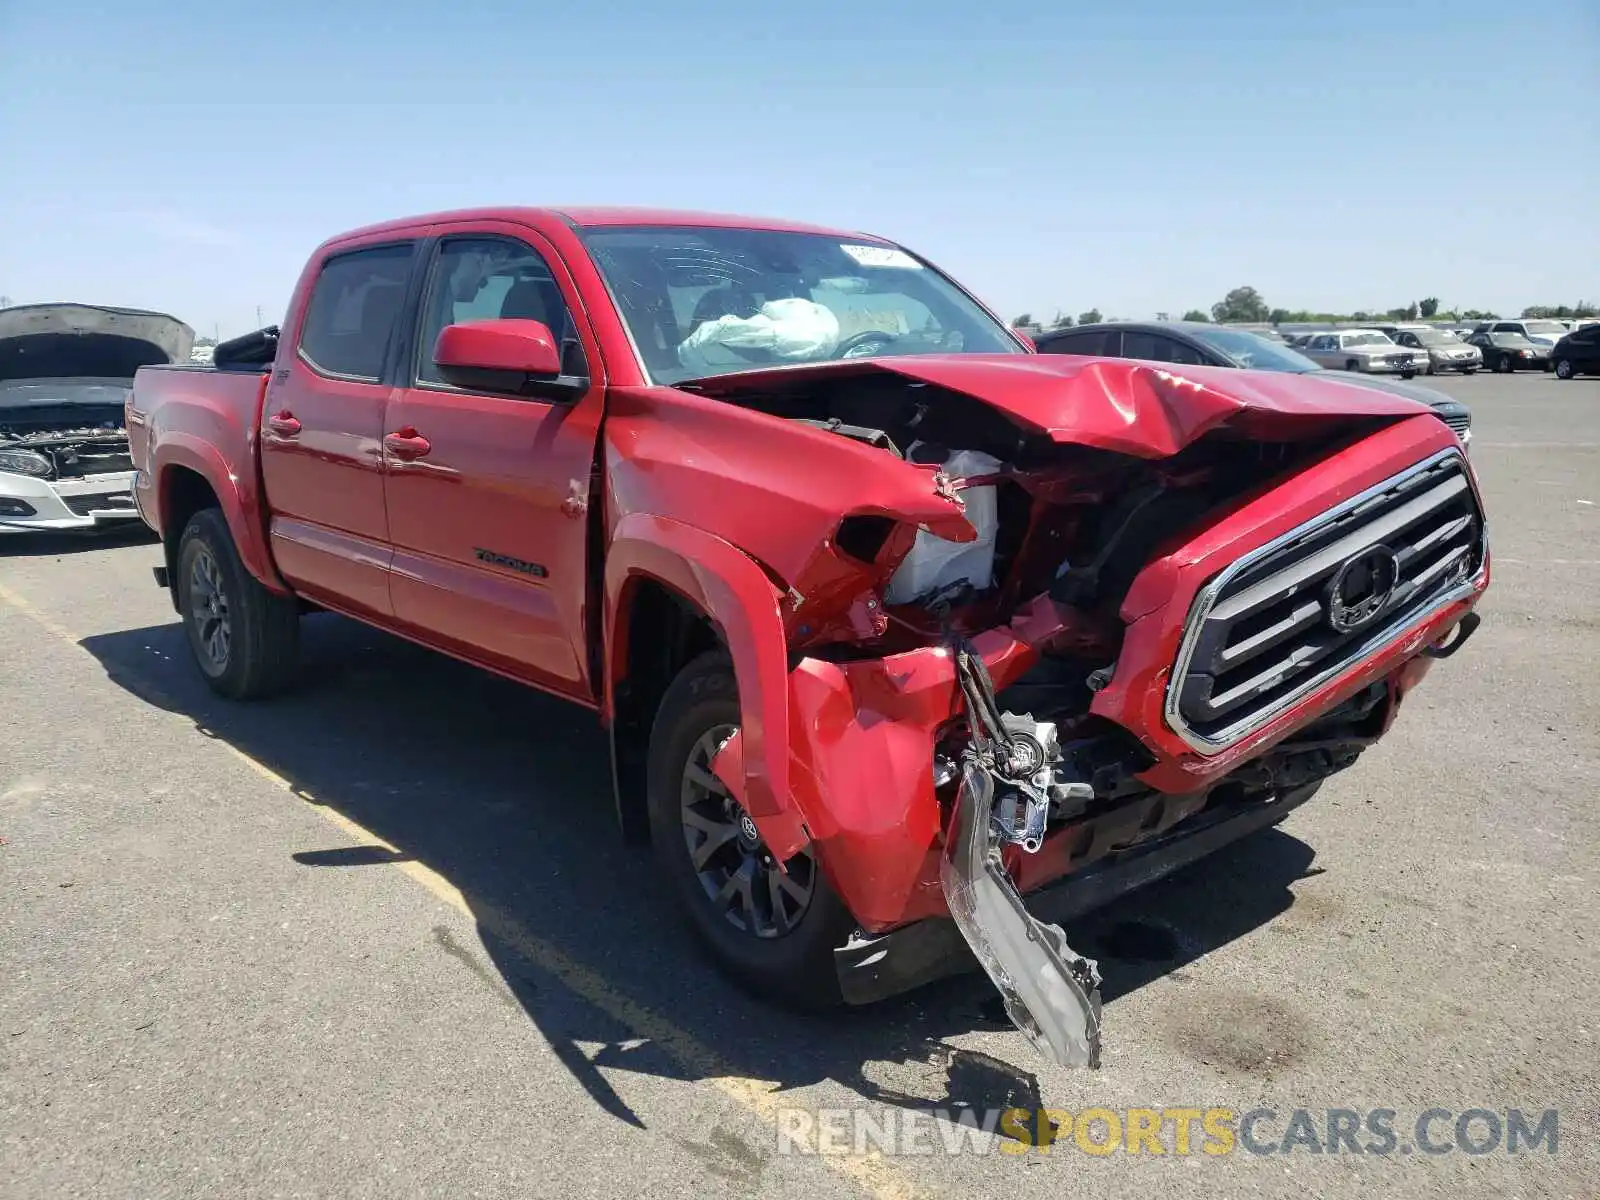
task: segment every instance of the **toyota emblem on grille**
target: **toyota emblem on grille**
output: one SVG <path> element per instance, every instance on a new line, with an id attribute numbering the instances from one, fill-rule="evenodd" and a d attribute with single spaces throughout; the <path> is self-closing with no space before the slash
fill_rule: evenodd
<path id="1" fill-rule="evenodd" d="M 1399 580 L 1399 563 L 1390 547 L 1381 544 L 1369 548 L 1345 561 L 1333 576 L 1326 593 L 1326 617 L 1330 626 L 1339 633 L 1354 632 L 1374 621 L 1386 606 Z"/>

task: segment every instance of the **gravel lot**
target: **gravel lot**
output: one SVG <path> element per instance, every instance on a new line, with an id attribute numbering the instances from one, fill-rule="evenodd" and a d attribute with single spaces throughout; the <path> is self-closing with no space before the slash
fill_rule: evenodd
<path id="1" fill-rule="evenodd" d="M 1477 638 L 1411 698 L 1394 734 L 1283 825 L 1068 932 L 1106 974 L 1106 1067 L 1096 1074 L 1048 1069 L 996 1015 L 981 981 L 953 981 L 870 1011 L 817 1020 L 770 1011 L 724 986 L 672 922 L 643 854 L 620 846 L 611 832 L 605 743 L 587 715 L 333 616 L 308 619 L 305 683 L 279 701 L 240 708 L 212 699 L 190 663 L 174 614 L 149 577 L 158 551 L 148 539 L 0 542 L 0 1195 L 839 1196 L 1392 1195 L 1596 1196 L 1597 801 L 1600 773 L 1600 381 L 1481 376 L 1438 383 L 1476 409 L 1475 456 L 1491 508 L 1496 577 Z M 1402 1135 L 1423 1109 L 1560 1110 L 1557 1153 L 1088 1155 L 1076 1150 L 813 1158 L 777 1152 L 787 1108 L 859 1105 L 875 1116 L 952 1106 L 1274 1108 L 1273 1141 L 1294 1108 L 1396 1109 Z"/>

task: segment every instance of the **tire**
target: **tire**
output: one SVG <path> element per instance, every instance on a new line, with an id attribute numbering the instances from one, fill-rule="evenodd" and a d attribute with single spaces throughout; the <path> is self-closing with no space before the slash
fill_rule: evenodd
<path id="1" fill-rule="evenodd" d="M 1515 370 L 1515 365 L 1508 355 L 1501 355 L 1495 360 L 1493 370 L 1498 373 L 1513 373 Z"/>
<path id="2" fill-rule="evenodd" d="M 1361 368 L 1359 362 L 1355 359 L 1348 359 L 1345 364 L 1345 370 L 1353 372 L 1359 372 Z"/>
<path id="3" fill-rule="evenodd" d="M 176 589 L 179 608 L 194 660 L 213 692 L 235 700 L 256 699 L 279 690 L 293 677 L 297 663 L 299 610 L 295 599 L 269 592 L 244 569 L 222 513 L 214 508 L 198 511 L 184 530 L 178 548 Z"/>
<path id="4" fill-rule="evenodd" d="M 1414 371 L 1405 371 L 1400 373 L 1400 378 L 1403 380 L 1409 380 L 1414 379 L 1417 373 Z"/>
<path id="5" fill-rule="evenodd" d="M 1426 375 L 1430 376 L 1434 376 L 1438 373 L 1434 364 L 1431 359 L 1426 369 Z"/>
<path id="6" fill-rule="evenodd" d="M 1562 358 L 1555 361 L 1553 368 L 1555 377 L 1562 380 L 1569 380 L 1573 378 L 1576 372 L 1570 359 Z"/>
<path id="7" fill-rule="evenodd" d="M 743 835 L 721 841 L 701 870 L 692 859 L 691 838 L 701 850 L 714 836 L 696 823 L 721 816 L 717 806 L 732 806 L 726 828 L 737 829 L 743 812 L 722 791 L 704 788 L 689 774 L 741 719 L 732 665 L 722 652 L 698 656 L 682 670 L 663 696 L 650 736 L 647 797 L 653 851 L 664 880 L 697 939 L 717 965 L 743 987 L 780 1004 L 805 1009 L 831 1008 L 843 1004 L 832 952 L 844 943 L 857 924 L 829 883 L 811 850 L 803 850 L 789 861 L 786 879 L 810 890 L 806 902 L 778 933 L 772 920 L 761 933 L 762 916 L 756 907 L 742 913 L 736 896 L 719 903 L 711 889 L 761 861 L 765 849 L 757 839 L 753 844 Z M 751 890 L 758 906 L 765 891 L 770 870 L 756 874 Z M 786 890 L 776 901 L 788 905 L 796 900 Z M 742 868 L 725 869 L 738 860 Z"/>

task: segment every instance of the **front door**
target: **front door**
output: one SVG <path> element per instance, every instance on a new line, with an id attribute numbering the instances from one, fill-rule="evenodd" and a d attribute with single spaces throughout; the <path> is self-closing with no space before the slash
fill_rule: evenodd
<path id="1" fill-rule="evenodd" d="M 389 555 L 381 445 L 384 410 L 388 397 L 386 367 L 417 249 L 411 241 L 335 253 L 322 262 L 297 330 L 285 330 L 284 337 L 296 337 L 294 354 L 281 355 L 268 385 L 261 416 L 260 457 L 266 496 L 272 512 L 269 530 L 274 558 L 283 577 L 311 598 L 365 615 L 390 616 Z"/>
<path id="2" fill-rule="evenodd" d="M 397 621 L 420 639 L 565 695 L 592 698 L 586 655 L 587 508 L 603 398 L 596 347 L 579 319 L 572 283 L 552 248 L 527 229 L 512 225 L 451 236 L 446 229 L 433 249 L 402 379 L 385 413 L 385 490 L 392 559 L 391 593 Z M 564 342 L 565 373 L 594 377 L 593 387 L 575 402 L 463 389 L 445 382 L 431 357 L 440 329 L 454 322 L 494 318 L 540 319 Z"/>

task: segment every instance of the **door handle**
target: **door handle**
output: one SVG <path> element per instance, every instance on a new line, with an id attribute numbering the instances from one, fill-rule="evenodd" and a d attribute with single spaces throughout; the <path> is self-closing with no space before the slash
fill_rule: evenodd
<path id="1" fill-rule="evenodd" d="M 287 410 L 283 410 L 269 417 L 267 422 L 270 430 L 277 435 L 285 437 L 292 437 L 298 435 L 302 429 L 302 423 Z"/>
<path id="2" fill-rule="evenodd" d="M 396 432 L 385 434 L 383 441 L 385 448 L 396 457 L 405 460 L 412 460 L 426 456 L 431 450 L 431 443 L 411 426 L 407 426 Z"/>

